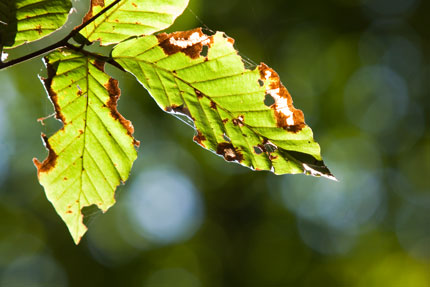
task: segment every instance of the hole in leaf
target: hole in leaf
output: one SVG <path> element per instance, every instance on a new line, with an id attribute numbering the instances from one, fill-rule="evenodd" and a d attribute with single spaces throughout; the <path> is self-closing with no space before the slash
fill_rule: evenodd
<path id="1" fill-rule="evenodd" d="M 228 141 L 226 142 L 231 142 L 231 140 L 224 132 L 223 136 L 224 140 Z"/>
<path id="2" fill-rule="evenodd" d="M 208 36 L 211 36 L 216 34 L 216 31 L 214 31 L 210 29 L 207 27 L 202 27 L 201 30 L 202 28 L 202 32 Z"/>
<path id="3" fill-rule="evenodd" d="M 268 140 L 265 144 L 264 142 L 264 147 L 268 153 L 271 153 L 277 150 L 278 147 L 269 141 Z"/>
<path id="4" fill-rule="evenodd" d="M 209 47 L 206 45 L 204 45 L 201 50 L 200 56 L 205 57 L 209 56 L 208 55 Z"/>
<path id="5" fill-rule="evenodd" d="M 254 152 L 259 155 L 260 154 L 264 153 L 263 152 L 263 149 L 262 148 L 258 146 L 254 146 L 253 149 L 254 147 Z"/>
<path id="6" fill-rule="evenodd" d="M 84 217 L 83 220 L 84 225 L 88 227 L 90 223 L 94 220 L 95 216 L 103 212 L 98 208 L 99 207 L 95 204 L 92 204 L 92 205 L 84 207 L 81 211 Z"/>
<path id="7" fill-rule="evenodd" d="M 265 84 L 264 83 L 263 80 L 259 79 L 258 78 L 258 82 L 261 87 Z"/>
<path id="8" fill-rule="evenodd" d="M 246 58 L 244 57 L 246 56 L 241 55 L 241 60 L 244 65 L 245 69 L 250 70 L 254 70 L 257 66 L 256 64 Z"/>
<path id="9" fill-rule="evenodd" d="M 274 103 L 275 105 L 275 99 L 269 94 L 267 94 L 265 95 L 264 104 L 269 107 L 273 105 Z"/>

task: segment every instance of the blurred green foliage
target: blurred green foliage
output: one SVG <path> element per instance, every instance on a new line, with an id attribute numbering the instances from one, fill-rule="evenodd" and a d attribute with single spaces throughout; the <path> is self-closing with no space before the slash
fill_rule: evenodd
<path id="1" fill-rule="evenodd" d="M 326 163 L 339 179 L 339 183 L 302 176 L 277 176 L 264 172 L 253 172 L 211 154 L 192 142 L 193 130 L 159 109 L 143 88 L 131 76 L 112 69 L 107 69 L 121 84 L 120 112 L 134 123 L 137 138 L 142 141 L 138 160 L 133 169 L 128 183 L 119 189 L 116 205 L 105 215 L 96 210 L 87 210 L 88 235 L 78 247 L 74 245 L 65 227 L 44 195 L 31 160 L 35 156 L 43 158 L 46 153 L 40 140 L 41 131 L 51 136 L 60 126 L 53 118 L 45 120 L 43 126 L 35 120 L 54 112 L 36 75 L 45 73 L 40 58 L 0 72 L 0 286 L 187 286 L 430 286 L 430 96 L 430 43 L 429 20 L 430 2 L 422 0 L 339 0 L 320 1 L 261 0 L 191 0 L 190 7 L 168 31 L 187 29 L 204 25 L 213 30 L 224 31 L 236 40 L 236 46 L 242 54 L 257 62 L 264 61 L 278 71 L 298 107 L 302 109 L 321 146 Z M 65 30 L 43 41 L 21 47 L 9 56 L 15 57 L 54 42 L 79 22 L 79 14 L 73 14 Z M 88 1 L 74 1 L 75 7 L 82 12 Z"/>

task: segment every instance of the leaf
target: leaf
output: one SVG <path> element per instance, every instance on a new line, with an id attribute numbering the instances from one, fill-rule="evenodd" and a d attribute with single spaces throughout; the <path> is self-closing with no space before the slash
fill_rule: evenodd
<path id="1" fill-rule="evenodd" d="M 202 33 L 201 28 L 189 31 L 142 37 L 122 42 L 115 47 L 112 53 L 113 58 L 128 71 L 133 74 L 149 92 L 163 110 L 170 113 L 186 115 L 193 120 L 197 133 L 193 140 L 203 147 L 223 156 L 227 161 L 234 161 L 256 170 L 270 170 L 277 174 L 296 173 L 303 173 L 335 179 L 322 161 L 319 145 L 313 140 L 312 130 L 305 124 L 302 111 L 293 108 L 291 96 L 282 84 L 276 72 L 264 64 L 252 69 L 245 68 L 241 58 L 233 46 L 234 40 L 219 32 L 212 36 L 208 36 Z"/>
<path id="2" fill-rule="evenodd" d="M 92 42 L 99 41 L 103 45 L 115 44 L 133 36 L 145 35 L 149 35 L 165 29 L 169 27 L 179 15 L 181 15 L 188 4 L 189 0 L 122 0 L 117 4 L 81 31 L 82 35 Z M 106 7 L 114 2 L 114 0 L 91 0 L 90 9 L 83 21 L 86 22 Z"/>
<path id="3" fill-rule="evenodd" d="M 44 59 L 48 70 L 48 77 L 43 82 L 56 111 L 56 116 L 64 123 L 64 127 L 48 139 L 42 135 L 49 153 L 48 157 L 41 163 L 34 158 L 38 171 L 39 182 L 44 186 L 47 197 L 66 224 L 76 244 L 78 243 L 87 229 L 83 222 L 82 208 L 94 204 L 105 213 L 115 202 L 114 193 L 117 186 L 122 182 L 126 181 L 133 163 L 137 156 L 136 147 L 138 143 L 133 137 L 133 125 L 121 116 L 116 109 L 120 92 L 117 81 L 108 76 L 104 71 L 104 63 L 97 60 L 69 50 L 57 50 Z"/>
<path id="4" fill-rule="evenodd" d="M 48 35 L 63 26 L 67 19 L 69 12 L 72 7 L 70 0 L 0 0 L 0 44 L 9 47 L 15 47 L 25 43 L 37 40 Z"/>

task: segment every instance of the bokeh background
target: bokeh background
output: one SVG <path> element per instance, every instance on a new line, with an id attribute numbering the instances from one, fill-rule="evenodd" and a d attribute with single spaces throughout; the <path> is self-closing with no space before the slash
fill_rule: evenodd
<path id="1" fill-rule="evenodd" d="M 173 117 L 161 111 L 143 88 L 129 75 L 107 68 L 121 82 L 122 96 L 119 109 L 135 126 L 136 136 L 142 143 L 129 180 L 117 193 L 117 204 L 103 215 L 97 210 L 86 210 L 89 231 L 79 246 L 75 246 L 65 226 L 45 197 L 42 187 L 38 183 L 32 157 L 45 158 L 46 154 L 39 133 L 52 134 L 61 126 L 55 119 L 46 119 L 43 126 L 36 119 L 52 114 L 53 109 L 37 76 L 45 74 L 41 58 L 36 59 L 0 72 L 0 286 L 139 286 L 148 287 L 263 286 L 363 286 L 430 287 L 430 117 L 430 0 L 191 0 L 190 6 L 169 31 L 182 30 L 200 26 L 223 31 L 235 39 L 239 53 L 258 63 L 262 60 L 277 70 L 293 97 L 296 107 L 302 109 L 321 146 L 325 161 L 340 182 L 306 176 L 276 176 L 266 172 L 255 172 L 228 162 L 192 143 L 193 130 Z M 10 52 L 12 58 L 52 43 L 70 31 L 88 7 L 88 1 L 74 1 L 75 9 L 65 29 L 46 39 Z"/>

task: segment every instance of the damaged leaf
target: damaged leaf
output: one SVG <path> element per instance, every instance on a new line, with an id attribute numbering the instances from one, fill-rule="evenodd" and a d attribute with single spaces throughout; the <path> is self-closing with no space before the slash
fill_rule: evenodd
<path id="1" fill-rule="evenodd" d="M 37 40 L 52 33 L 64 25 L 68 17 L 69 12 L 72 7 L 71 0 L 0 0 L 0 45 L 7 47 L 15 47 L 25 43 Z"/>
<path id="2" fill-rule="evenodd" d="M 189 0 L 122 0 L 117 4 L 106 12 L 99 18 L 79 32 L 91 42 L 98 41 L 103 45 L 115 44 L 133 36 L 146 35 L 150 35 L 158 31 L 168 28 L 180 14 L 181 15 L 188 4 Z M 91 0 L 90 9 L 83 21 L 85 22 L 91 19 L 95 15 L 114 2 L 114 0 Z"/>
<path id="3" fill-rule="evenodd" d="M 221 32 L 211 36 L 205 35 L 200 28 L 189 31 L 141 37 L 117 44 L 112 53 L 113 58 L 140 81 L 164 111 L 187 116 L 194 121 L 196 132 L 194 139 L 199 145 L 216 153 L 228 161 L 233 161 L 256 170 L 269 170 L 277 174 L 295 173 L 303 173 L 335 179 L 322 161 L 319 145 L 313 140 L 312 130 L 305 123 L 303 113 L 294 107 L 291 96 L 281 82 L 277 73 L 263 63 L 252 69 L 245 68 L 242 59 L 233 47 L 234 41 Z"/>
<path id="4" fill-rule="evenodd" d="M 118 82 L 104 72 L 104 63 L 92 58 L 70 50 L 63 49 L 53 52 L 44 59 L 48 70 L 48 77 L 42 80 L 55 109 L 57 118 L 64 124 L 63 128 L 48 139 L 45 135 L 41 135 L 50 154 L 43 162 L 33 159 L 38 171 L 39 182 L 44 186 L 47 197 L 66 224 L 76 244 L 78 243 L 87 229 L 83 222 L 82 208 L 95 205 L 105 213 L 115 202 L 114 194 L 117 186 L 122 182 L 126 181 L 133 163 L 137 156 L 136 147 L 138 143 L 133 137 L 133 125 L 121 116 L 117 110 L 117 104 L 120 94 Z"/>

